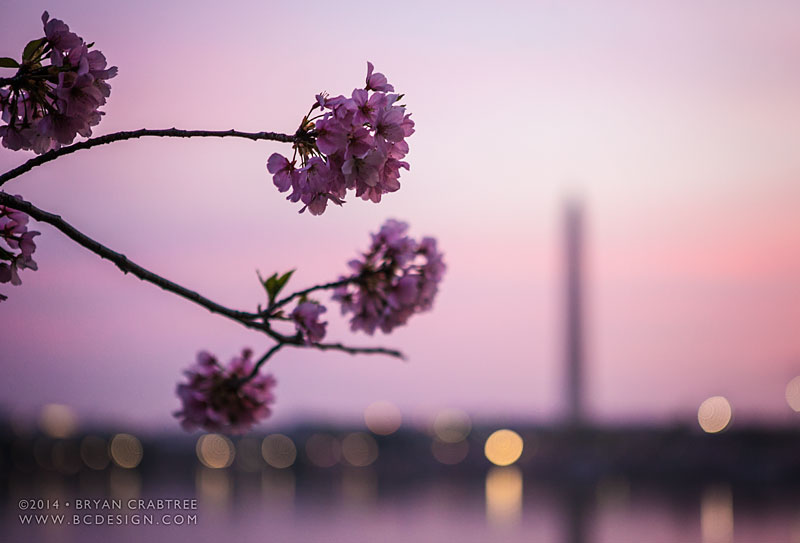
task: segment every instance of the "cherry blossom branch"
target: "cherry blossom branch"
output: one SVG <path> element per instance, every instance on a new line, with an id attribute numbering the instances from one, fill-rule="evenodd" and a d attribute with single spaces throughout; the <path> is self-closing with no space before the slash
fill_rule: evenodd
<path id="1" fill-rule="evenodd" d="M 258 316 L 252 313 L 244 312 L 231 309 L 212 301 L 196 292 L 186 288 L 142 267 L 129 259 L 124 255 L 109 248 L 87 236 L 65 221 L 58 215 L 42 210 L 31 203 L 0 191 L 0 205 L 4 205 L 25 213 L 37 220 L 51 225 L 80 245 L 101 257 L 112 262 L 125 274 L 131 273 L 140 279 L 153 284 L 199 305 L 214 313 L 222 315 L 238 322 L 248 327 L 263 330 L 263 325 L 255 322 Z"/>
<path id="2" fill-rule="evenodd" d="M 287 335 L 282 334 L 272 329 L 268 321 L 264 326 L 263 331 L 277 342 L 283 346 L 285 345 L 297 347 L 309 347 L 324 351 L 339 351 L 354 355 L 359 354 L 381 354 L 398 358 L 402 360 L 406 360 L 406 356 L 398 350 L 380 347 L 350 347 L 340 343 L 323 343 L 319 342 L 310 344 L 310 345 L 305 342 L 301 334 Z M 319 285 L 320 289 L 325 285 Z"/>
<path id="3" fill-rule="evenodd" d="M 398 350 L 379 347 L 349 347 L 340 343 L 318 343 L 311 345 L 315 348 L 322 351 L 326 351 L 331 350 L 344 352 L 352 355 L 363 354 L 380 354 L 394 357 L 402 360 L 406 360 L 406 356 L 402 352 Z M 299 346 L 296 343 L 291 345 Z"/>
<path id="4" fill-rule="evenodd" d="M 402 105 L 396 104 L 404 95 L 394 93 L 394 86 L 368 62 L 365 86 L 354 89 L 351 98 L 320 93 L 294 133 L 166 129 L 122 131 L 60 147 L 80 134 L 85 135 L 101 120 L 117 67 L 108 65 L 105 56 L 72 31 L 61 19 L 51 19 L 46 11 L 42 15 L 44 36 L 30 41 L 22 50 L 21 60 L 0 56 L 0 68 L 19 68 L 15 76 L 0 78 L 1 144 L 12 151 L 29 150 L 39 155 L 0 175 L 0 186 L 37 167 L 76 151 L 141 137 L 233 137 L 293 144 L 292 160 L 276 152 L 267 159 L 267 169 L 280 193 L 293 189 L 288 198 L 313 215 L 321 215 L 329 203 L 343 205 L 345 192 L 352 190 L 363 199 L 379 203 L 382 195 L 398 190 L 401 169 L 408 169 L 406 137 L 413 135 L 415 123 Z M 427 237 L 418 242 L 405 235 L 408 225 L 389 219 L 373 237 L 372 250 L 351 266 L 358 275 L 301 290 L 277 299 L 294 271 L 261 279 L 268 302 L 251 313 L 228 308 L 147 269 L 77 230 L 59 216 L 22 199 L 0 191 L 0 239 L 8 249 L 0 245 L 0 283 L 20 284 L 19 270 L 38 269 L 33 257 L 37 232 L 26 229 L 29 217 L 51 225 L 79 245 L 116 265 L 120 270 L 266 335 L 275 343 L 253 364 L 253 350 L 245 349 L 225 366 L 207 351 L 199 352 L 196 364 L 184 373 L 189 381 L 179 384 L 176 390 L 183 406 L 176 414 L 184 428 L 241 433 L 270 414 L 275 378 L 258 374 L 262 366 L 284 346 L 359 354 L 381 354 L 404 359 L 400 351 L 379 347 L 350 347 L 340 343 L 323 343 L 327 324 L 320 317 L 328 308 L 306 296 L 319 290 L 334 289 L 333 299 L 342 303 L 342 314 L 353 313 L 350 328 L 372 334 L 378 329 L 386 333 L 405 323 L 412 314 L 430 309 L 445 267 L 434 238 Z M 273 329 L 273 321 L 292 323 L 297 333 Z M 290 313 L 282 309 L 292 302 L 295 306 Z"/>
<path id="5" fill-rule="evenodd" d="M 256 141 L 263 140 L 287 143 L 293 143 L 298 140 L 298 136 L 272 132 L 244 132 L 233 130 L 221 131 L 199 130 L 187 130 L 172 128 L 170 129 L 143 129 L 131 131 L 123 131 L 88 139 L 71 145 L 50 151 L 35 157 L 1 175 L 0 176 L 0 185 L 25 173 L 36 167 L 68 154 L 81 150 L 120 141 L 145 137 L 170 137 L 181 138 L 204 137 L 236 137 Z"/>
<path id="6" fill-rule="evenodd" d="M 239 382 L 240 385 L 245 383 L 253 379 L 257 376 L 262 365 L 274 354 L 281 348 L 286 344 L 279 342 L 271 348 L 257 361 L 252 370 L 246 377 L 242 378 Z"/>
<path id="7" fill-rule="evenodd" d="M 403 353 L 397 350 L 379 347 L 351 347 L 338 343 L 318 343 L 306 344 L 300 335 L 287 336 L 272 329 L 265 315 L 236 310 L 221 305 L 191 290 L 165 278 L 135 263 L 122 254 L 115 251 L 96 241 L 78 230 L 59 216 L 39 208 L 32 203 L 0 191 L 0 204 L 23 212 L 41 222 L 49 224 L 83 247 L 103 258 L 113 262 L 124 274 L 131 273 L 140 279 L 155 285 L 205 308 L 212 312 L 226 317 L 239 323 L 248 328 L 258 330 L 266 334 L 278 343 L 265 355 L 264 361 L 283 346 L 308 347 L 323 351 L 334 350 L 354 354 L 380 354 L 405 359 Z M 350 280 L 315 286 L 293 294 L 281 301 L 284 305 L 291 299 L 302 294 L 325 288 L 331 288 L 338 283 L 347 284 Z M 244 380 L 250 380 L 251 376 Z"/>
<path id="8" fill-rule="evenodd" d="M 261 313 L 264 315 L 268 315 L 274 312 L 274 310 L 284 306 L 296 298 L 301 298 L 313 292 L 320 290 L 331 289 L 357 282 L 360 279 L 356 276 L 351 277 L 324 284 L 311 287 L 293 293 L 274 303 Z"/>
<path id="9" fill-rule="evenodd" d="M 397 350 L 378 347 L 349 347 L 339 343 L 318 343 L 311 346 L 323 351 L 334 350 L 348 353 L 352 355 L 363 354 L 382 354 L 395 357 L 404 360 L 406 359 L 402 352 Z M 301 341 L 295 343 L 294 339 L 286 341 L 280 341 L 268 350 L 255 364 L 252 370 L 249 374 L 238 381 L 238 384 L 241 385 L 255 378 L 259 373 L 261 367 L 279 350 L 287 345 L 301 347 L 308 346 Z"/>

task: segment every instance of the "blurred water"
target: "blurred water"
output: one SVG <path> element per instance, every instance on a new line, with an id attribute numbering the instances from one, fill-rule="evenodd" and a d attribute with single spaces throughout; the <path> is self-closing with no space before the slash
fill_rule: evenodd
<path id="1" fill-rule="evenodd" d="M 0 513 L 2 541 L 56 543 L 87 541 L 298 542 L 426 542 L 453 541 L 466 542 L 619 543 L 627 542 L 788 543 L 800 541 L 800 502 L 795 492 L 787 490 L 734 488 L 724 483 L 674 487 L 633 484 L 623 479 L 607 479 L 595 484 L 569 487 L 536 482 L 515 466 L 489 469 L 483 478 L 436 476 L 431 479 L 385 484 L 371 467 L 325 470 L 298 478 L 292 470 L 262 469 L 252 472 L 196 467 L 192 481 L 169 477 L 144 482 L 136 470 L 114 470 L 87 474 L 69 482 L 53 475 L 9 482 Z M 65 525 L 23 525 L 19 500 L 27 498 L 59 500 L 59 509 L 32 513 L 63 514 Z M 195 510 L 147 509 L 126 508 L 129 499 L 169 499 L 197 499 Z M 77 510 L 75 499 L 106 498 L 120 498 L 123 509 L 95 508 Z M 154 525 L 132 524 L 150 514 Z M 128 525 L 108 525 L 108 516 Z M 164 525 L 161 520 L 166 513 L 166 521 L 183 525 Z M 72 522 L 77 513 L 81 526 Z"/>

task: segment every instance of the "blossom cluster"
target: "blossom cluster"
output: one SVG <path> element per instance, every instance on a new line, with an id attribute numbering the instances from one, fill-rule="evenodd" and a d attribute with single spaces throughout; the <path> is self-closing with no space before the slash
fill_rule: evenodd
<path id="1" fill-rule="evenodd" d="M 371 335 L 379 328 L 385 333 L 391 332 L 395 327 L 405 324 L 412 314 L 431 309 L 440 282 L 446 268 L 434 238 L 426 237 L 418 242 L 405 234 L 409 228 L 406 223 L 391 219 L 385 223 L 377 234 L 372 234 L 372 243 L 369 250 L 363 254 L 363 258 L 350 261 L 349 266 L 355 273 L 351 281 L 335 290 L 333 298 L 341 303 L 341 314 L 353 314 L 350 323 L 352 331 L 362 330 Z"/>
<path id="2" fill-rule="evenodd" d="M 292 312 L 290 317 L 295 324 L 297 332 L 300 334 L 306 344 L 309 345 L 321 341 L 324 337 L 326 332 L 327 322 L 320 322 L 321 314 L 327 311 L 325 307 L 317 302 L 313 301 L 302 301 Z"/>
<path id="3" fill-rule="evenodd" d="M 365 86 L 353 90 L 350 97 L 320 94 L 295 135 L 294 154 L 292 160 L 278 153 L 271 154 L 267 163 L 268 170 L 273 176 L 273 181 L 280 192 L 292 191 L 286 198 L 293 202 L 301 201 L 304 205 L 300 212 L 308 209 L 313 216 L 323 214 L 329 201 L 341 206 L 348 190 L 355 190 L 355 196 L 378 203 L 383 195 L 399 189 L 400 170 L 410 166 L 403 159 L 410 149 L 405 139 L 414 133 L 414 123 L 403 106 L 397 103 L 403 96 L 394 93 L 394 88 L 383 74 L 374 72 L 373 64 L 369 62 Z M 310 117 L 317 109 L 321 111 L 314 117 Z"/>
<path id="4" fill-rule="evenodd" d="M 38 155 L 71 143 L 77 134 L 86 137 L 92 136 L 92 127 L 99 123 L 103 114 L 99 109 L 110 95 L 111 88 L 107 81 L 117 75 L 117 67 L 108 68 L 105 56 L 99 50 L 93 50 L 61 20 L 49 18 L 48 12 L 42 15 L 45 37 L 31 41 L 25 49 L 21 63 L 5 58 L 5 67 L 19 67 L 15 77 L 4 80 L 7 84 L 0 89 L 0 111 L 5 125 L 0 127 L 3 146 L 12 150 L 33 150 Z M 49 60 L 49 65 L 43 66 L 44 60 Z"/>
<path id="5" fill-rule="evenodd" d="M 0 283 L 10 283 L 15 286 L 20 285 L 19 270 L 27 269 L 37 270 L 37 265 L 32 256 L 36 248 L 33 238 L 41 233 L 34 231 L 28 231 L 27 226 L 29 217 L 24 213 L 0 204 L 0 238 L 6 245 L 0 244 Z M 0 294 L 0 301 L 8 298 Z"/>
<path id="6" fill-rule="evenodd" d="M 177 385 L 176 392 L 182 403 L 182 409 L 174 414 L 181 420 L 182 427 L 187 430 L 193 430 L 199 427 L 209 431 L 224 431 L 235 434 L 244 433 L 261 420 L 269 416 L 271 411 L 269 406 L 275 401 L 272 391 L 276 383 L 272 375 L 257 375 L 247 380 L 253 370 L 252 351 L 245 349 L 240 356 L 235 357 L 225 366 L 221 365 L 214 356 L 205 351 L 199 353 L 195 364 L 185 372 L 188 382 Z"/>
<path id="7" fill-rule="evenodd" d="M 426 237 L 418 241 L 407 235 L 408 227 L 406 223 L 390 219 L 372 237 L 370 248 L 359 258 L 348 263 L 354 275 L 340 277 L 337 282 L 319 286 L 291 295 L 287 299 L 299 296 L 298 303 L 288 315 L 280 311 L 265 314 L 294 324 L 297 335 L 280 339 L 280 343 L 313 346 L 324 339 L 328 323 L 321 320 L 328 308 L 306 296 L 310 291 L 325 288 L 334 288 L 333 299 L 341 303 L 341 314 L 353 314 L 350 323 L 352 331 L 362 330 L 371 335 L 379 328 L 386 334 L 406 322 L 413 314 L 431 309 L 446 268 L 434 237 Z M 271 392 L 276 380 L 270 375 L 261 375 L 255 370 L 276 348 L 272 348 L 258 364 L 253 364 L 251 351 L 247 350 L 230 362 L 227 367 L 221 365 L 214 356 L 204 351 L 198 354 L 197 361 L 186 373 L 189 381 L 178 385 L 177 393 L 182 403 L 182 410 L 176 413 L 184 429 L 191 430 L 200 427 L 209 431 L 228 431 L 232 433 L 242 433 L 270 414 L 270 405 L 275 400 Z M 293 270 L 282 275 L 276 273 L 261 281 L 268 295 L 270 307 L 281 307 L 284 302 L 275 300 L 293 274 Z"/>

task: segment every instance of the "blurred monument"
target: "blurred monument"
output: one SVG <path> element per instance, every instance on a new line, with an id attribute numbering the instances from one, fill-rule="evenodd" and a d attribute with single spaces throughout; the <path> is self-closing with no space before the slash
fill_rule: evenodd
<path id="1" fill-rule="evenodd" d="M 584 344 L 584 323 L 583 318 L 584 296 L 584 253 L 584 214 L 582 202 L 573 197 L 566 200 L 563 210 L 564 246 L 564 266 L 563 273 L 565 290 L 564 295 L 565 318 L 564 337 L 564 358 L 566 374 L 566 414 L 565 422 L 572 427 L 582 426 L 585 422 L 584 411 L 584 385 L 583 370 L 585 349 Z"/>

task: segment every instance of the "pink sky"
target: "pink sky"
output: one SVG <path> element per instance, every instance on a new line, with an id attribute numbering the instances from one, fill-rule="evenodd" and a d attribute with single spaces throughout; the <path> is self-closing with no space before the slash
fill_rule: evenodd
<path id="1" fill-rule="evenodd" d="M 374 357 L 354 358 L 310 351 L 287 351 L 269 363 L 280 384 L 273 424 L 308 417 L 356 418 L 373 401 L 390 400 L 411 417 L 423 418 L 443 407 L 458 407 L 478 416 L 549 418 L 559 413 L 561 393 L 559 215 L 564 195 L 581 193 L 589 212 L 589 403 L 598 421 L 691 419 L 703 398 L 721 393 L 730 399 L 738 420 L 791 420 L 783 388 L 800 370 L 800 34 L 800 5 L 794 2 L 683 2 L 461 3 L 457 10 L 437 3 L 227 3 L 210 2 L 113 4 L 98 2 L 43 3 L 10 1 L 0 23 L 0 56 L 17 56 L 25 42 L 41 35 L 39 17 L 44 8 L 101 49 L 120 70 L 97 134 L 144 127 L 293 131 L 318 91 L 347 93 L 362 83 L 368 59 L 402 92 L 417 124 L 402 188 L 378 206 L 354 199 L 318 218 L 299 214 L 273 187 L 264 166 L 267 156 L 285 145 L 242 141 L 134 141 L 70 155 L 9 183 L 3 189 L 22 195 L 145 266 L 227 305 L 249 309 L 262 300 L 254 269 L 267 273 L 299 267 L 293 285 L 298 288 L 334 278 L 388 216 L 410 221 L 413 235 L 436 235 L 450 266 L 434 310 L 387 337 L 353 335 L 331 306 L 329 336 L 355 344 L 398 346 L 410 355 L 409 363 Z M 0 406 L 25 413 L 52 402 L 73 404 L 83 418 L 173 429 L 174 384 L 200 348 L 227 359 L 243 346 L 266 349 L 267 339 L 130 277 L 41 224 L 37 253 L 40 270 L 23 274 L 23 286 L 3 289 L 10 299 L 0 307 Z M 0 167 L 4 171 L 30 157 L 2 149 Z"/>

